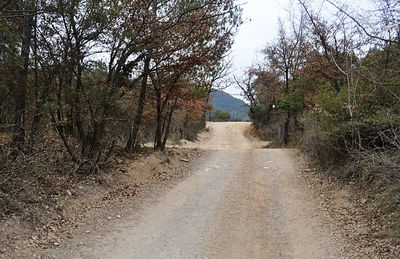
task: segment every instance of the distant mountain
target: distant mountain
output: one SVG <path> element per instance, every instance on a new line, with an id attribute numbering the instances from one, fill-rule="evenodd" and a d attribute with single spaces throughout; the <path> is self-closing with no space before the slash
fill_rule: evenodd
<path id="1" fill-rule="evenodd" d="M 244 101 L 234 97 L 227 93 L 222 91 L 218 91 L 211 93 L 211 97 L 210 104 L 212 104 L 213 108 L 211 111 L 211 114 L 214 114 L 216 110 L 219 110 L 230 113 L 231 120 L 242 120 L 244 121 L 249 120 L 248 113 L 249 109 L 247 104 Z"/>

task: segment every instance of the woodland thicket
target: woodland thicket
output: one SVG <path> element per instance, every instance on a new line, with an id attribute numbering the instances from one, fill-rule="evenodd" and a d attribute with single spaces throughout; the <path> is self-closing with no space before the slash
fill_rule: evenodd
<path id="1" fill-rule="evenodd" d="M 155 149 L 164 149 L 168 138 L 192 138 L 204 123 L 204 114 L 211 89 L 226 71 L 225 58 L 232 44 L 233 37 L 241 20 L 241 8 L 231 0 L 95 0 L 2 0 L 0 4 L 0 198 L 1 213 L 13 210 L 14 198 L 33 185 L 40 185 L 52 178 L 68 173 L 85 175 L 98 172 L 108 161 L 116 149 L 132 154 L 142 142 L 152 142 Z M 24 197 L 29 200 L 41 194 L 28 194 Z"/>
<path id="2" fill-rule="evenodd" d="M 387 203 L 382 209 L 392 213 L 400 208 L 400 16 L 400 5 L 398 1 L 386 0 L 378 0 L 355 3 L 343 1 L 308 1 L 298 0 L 289 13 L 292 21 L 279 22 L 279 34 L 275 41 L 268 43 L 263 51 L 264 61 L 249 70 L 244 78 L 236 80 L 250 103 L 250 116 L 254 125 L 263 137 L 274 140 L 276 145 L 298 145 L 320 166 L 337 170 L 340 179 L 359 182 L 361 187 L 378 192 L 388 189 Z M 397 230 L 400 234 L 400 222 L 397 218 Z"/>

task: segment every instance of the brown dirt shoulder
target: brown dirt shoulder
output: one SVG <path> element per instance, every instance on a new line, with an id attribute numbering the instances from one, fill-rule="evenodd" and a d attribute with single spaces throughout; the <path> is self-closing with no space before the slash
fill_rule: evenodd
<path id="1" fill-rule="evenodd" d="M 391 222 L 388 218 L 384 219 L 376 213 L 377 201 L 365 199 L 368 195 L 366 191 L 361 188 L 354 182 L 339 182 L 332 172 L 326 171 L 320 171 L 309 164 L 302 169 L 302 178 L 306 181 L 316 200 L 320 204 L 320 208 L 328 213 L 328 223 L 335 227 L 336 234 L 341 236 L 345 241 L 343 251 L 352 258 L 400 258 L 400 243 L 398 238 L 381 235 Z"/>
<path id="2" fill-rule="evenodd" d="M 12 215 L 1 220 L 0 225 L 0 257 L 7 258 L 34 258 L 40 254 L 45 254 L 46 249 L 56 249 L 62 247 L 71 240 L 83 233 L 89 234 L 91 229 L 106 224 L 110 221 L 117 220 L 125 215 L 134 206 L 140 205 L 140 200 L 158 191 L 162 191 L 175 184 L 190 172 L 190 162 L 200 157 L 205 151 L 194 149 L 179 149 L 175 148 L 162 151 L 147 151 L 134 157 L 124 154 L 115 157 L 110 168 L 99 174 L 80 178 L 67 184 L 63 184 L 64 188 L 54 203 L 38 208 L 39 215 L 43 215 L 43 220 L 33 222 L 25 215 Z"/>

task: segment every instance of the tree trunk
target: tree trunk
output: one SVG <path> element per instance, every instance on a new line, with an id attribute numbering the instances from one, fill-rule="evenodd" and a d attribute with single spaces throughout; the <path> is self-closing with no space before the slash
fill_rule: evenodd
<path id="1" fill-rule="evenodd" d="M 156 110 L 157 108 L 156 123 L 156 127 L 154 143 L 154 149 L 158 149 L 162 148 L 162 118 L 161 99 L 161 94 L 158 88 L 155 87 L 156 97 L 157 105 Z"/>
<path id="2" fill-rule="evenodd" d="M 289 70 L 287 67 L 285 70 L 285 93 L 288 93 L 289 87 Z"/>
<path id="3" fill-rule="evenodd" d="M 126 149 L 129 152 L 133 152 L 134 146 L 136 142 L 138 133 L 142 118 L 144 105 L 145 101 L 148 82 L 148 78 L 150 70 L 150 57 L 146 57 L 145 60 L 144 64 L 143 77 L 142 77 L 140 93 L 138 103 L 137 109 L 133 124 L 131 128 L 131 131 L 127 142 Z"/>
<path id="4" fill-rule="evenodd" d="M 19 69 L 18 78 L 17 80 L 18 84 L 14 91 L 15 111 L 14 118 L 13 141 L 13 145 L 19 149 L 21 149 L 25 143 L 26 109 L 26 101 L 27 87 L 29 68 L 29 60 L 32 35 L 33 23 L 33 19 L 34 17 L 33 12 L 27 12 L 23 19 L 23 29 L 21 49 L 21 59 L 22 63 Z M 25 4 L 24 9 L 29 11 L 33 10 L 34 6 L 34 1 L 30 1 Z"/>
<path id="5" fill-rule="evenodd" d="M 77 65 L 76 84 L 74 100 L 74 114 L 73 114 L 76 127 L 78 131 L 79 138 L 83 144 L 84 141 L 85 143 L 85 136 L 83 126 L 83 122 L 81 116 L 82 111 L 81 106 L 81 100 L 80 96 L 82 89 L 83 85 L 82 84 L 82 66 L 83 65 L 79 64 Z M 80 59 L 79 61 L 78 61 L 80 64 Z"/>
<path id="6" fill-rule="evenodd" d="M 290 111 L 287 112 L 287 117 L 285 122 L 284 125 L 283 139 L 283 143 L 286 145 L 288 144 L 289 134 L 289 128 L 290 120 L 291 114 L 290 116 Z"/>
<path id="7" fill-rule="evenodd" d="M 206 108 L 208 107 L 205 107 L 203 117 L 202 115 L 202 119 L 204 123 L 205 126 L 207 119 L 207 113 L 208 115 L 208 119 L 210 122 L 212 118 L 211 117 L 211 110 L 207 111 L 209 110 Z M 209 103 L 210 99 L 211 90 L 210 92 L 209 90 L 205 101 L 207 105 Z M 206 112 L 208 111 L 208 113 Z"/>
<path id="8" fill-rule="evenodd" d="M 31 152 L 34 146 L 35 142 L 35 138 L 37 134 L 38 128 L 39 130 L 39 125 L 41 118 L 41 111 L 44 101 L 44 95 L 46 91 L 45 92 L 45 88 L 39 97 L 39 71 L 37 53 L 38 46 L 37 43 L 37 15 L 35 15 L 34 22 L 34 36 L 33 34 L 34 41 L 34 54 L 33 52 L 34 58 L 34 86 L 35 106 L 33 119 L 31 124 L 29 141 L 28 143 L 28 147 L 29 153 Z M 46 83 L 45 87 L 46 89 L 50 84 L 50 83 Z"/>
<path id="9" fill-rule="evenodd" d="M 166 127 L 164 131 L 164 136 L 162 145 L 161 150 L 164 150 L 166 145 L 167 140 L 169 136 L 170 125 L 171 125 L 172 120 L 172 116 L 177 104 L 178 97 L 175 97 L 174 103 L 173 104 L 169 112 L 167 119 L 167 123 Z"/>
<path id="10" fill-rule="evenodd" d="M 43 90 L 40 94 L 40 96 L 38 92 L 35 93 L 36 97 L 36 103 L 34 111 L 34 114 L 32 122 L 30 132 L 29 147 L 30 151 L 33 147 L 35 143 L 35 138 L 39 129 L 40 120 L 42 119 L 42 110 L 45 103 L 48 97 L 49 89 L 49 87 L 51 83 L 51 79 L 46 82 L 46 83 Z"/>
<path id="11" fill-rule="evenodd" d="M 296 112 L 295 114 L 294 112 L 293 116 L 295 128 L 295 130 L 300 130 L 298 131 L 303 132 L 304 130 L 302 126 L 300 124 L 298 120 Z"/>

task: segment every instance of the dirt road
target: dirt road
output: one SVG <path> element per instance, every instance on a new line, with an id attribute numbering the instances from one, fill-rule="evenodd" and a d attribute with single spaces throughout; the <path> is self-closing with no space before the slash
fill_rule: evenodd
<path id="1" fill-rule="evenodd" d="M 117 222 L 105 237 L 98 238 L 86 245 L 55 256 L 71 258 L 341 258 L 339 246 L 324 221 L 323 216 L 316 208 L 313 198 L 299 176 L 298 166 L 294 161 L 294 150 L 260 149 L 261 143 L 247 139 L 243 134 L 248 123 L 209 123 L 210 133 L 197 146 L 209 150 L 207 155 L 194 166 L 195 170 L 184 180 L 170 190 L 156 202 L 148 205 L 136 215 Z M 87 239 L 94 238 L 88 235 Z"/>

